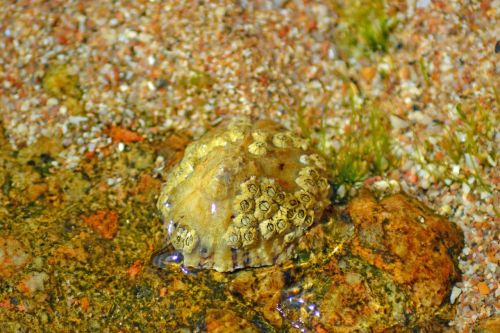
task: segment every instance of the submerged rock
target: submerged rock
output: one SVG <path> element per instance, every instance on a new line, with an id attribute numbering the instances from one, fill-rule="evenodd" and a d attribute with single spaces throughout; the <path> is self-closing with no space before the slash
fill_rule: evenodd
<path id="1" fill-rule="evenodd" d="M 269 120 L 258 120 L 252 123 L 249 119 L 239 119 L 214 129 L 187 147 L 183 158 L 170 172 L 157 203 L 166 223 L 170 244 L 182 254 L 186 266 L 214 269 L 218 271 L 232 271 L 240 268 L 265 266 L 281 262 L 291 256 L 294 245 L 321 216 L 328 203 L 330 189 L 326 176 L 326 162 L 309 144 L 306 140 Z"/>
<path id="2" fill-rule="evenodd" d="M 453 285 L 460 277 L 455 258 L 463 245 L 462 234 L 454 224 L 435 214 L 416 200 L 402 194 L 393 195 L 378 201 L 372 193 L 365 191 L 355 198 L 345 207 L 338 207 L 327 222 L 316 225 L 300 239 L 297 245 L 297 256 L 280 267 L 275 266 L 237 272 L 229 283 L 229 290 L 236 297 L 256 308 L 269 323 L 276 327 L 288 329 L 293 327 L 301 331 L 330 332 L 405 332 L 413 329 L 424 332 L 444 331 L 447 322 L 453 318 L 453 307 L 449 302 L 449 295 Z"/>

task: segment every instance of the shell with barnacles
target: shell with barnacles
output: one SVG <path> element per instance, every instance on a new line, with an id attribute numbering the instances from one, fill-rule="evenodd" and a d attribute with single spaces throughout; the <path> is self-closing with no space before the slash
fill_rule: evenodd
<path id="1" fill-rule="evenodd" d="M 247 119 L 237 119 L 211 130 L 201 138 L 188 146 L 183 158 L 170 172 L 164 185 L 158 202 L 158 206 L 167 224 L 168 240 L 172 246 L 183 254 L 184 264 L 191 267 L 210 268 L 219 271 L 232 271 L 239 268 L 264 266 L 279 263 L 291 256 L 295 243 L 321 216 L 327 204 L 330 191 L 326 176 L 326 161 L 310 145 L 308 141 L 269 120 L 260 120 L 253 122 Z"/>

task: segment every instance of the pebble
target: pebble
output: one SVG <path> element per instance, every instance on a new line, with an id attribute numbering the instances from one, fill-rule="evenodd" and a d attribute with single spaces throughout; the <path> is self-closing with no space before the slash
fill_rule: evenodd
<path id="1" fill-rule="evenodd" d="M 455 286 L 455 287 L 452 288 L 452 291 L 450 297 L 450 303 L 453 304 L 454 304 L 456 300 L 462 292 L 462 289 L 459 288 Z"/>
<path id="2" fill-rule="evenodd" d="M 398 129 L 404 129 L 410 126 L 410 123 L 394 115 L 390 115 L 390 121 L 393 128 Z"/>
<path id="3" fill-rule="evenodd" d="M 38 291 L 43 291 L 44 289 L 44 284 L 47 279 L 48 279 L 48 275 L 46 273 L 42 272 L 35 272 L 23 280 L 23 291 L 30 293 L 32 293 Z"/>

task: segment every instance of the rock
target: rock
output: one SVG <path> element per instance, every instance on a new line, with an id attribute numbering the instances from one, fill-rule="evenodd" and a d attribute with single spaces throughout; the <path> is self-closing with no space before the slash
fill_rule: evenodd
<path id="1" fill-rule="evenodd" d="M 392 195 L 379 200 L 370 192 L 364 190 L 344 208 L 339 208 L 329 213 L 330 219 L 313 227 L 299 240 L 296 257 L 280 266 L 264 267 L 255 271 L 245 270 L 234 273 L 228 287 L 230 292 L 261 313 L 264 318 L 275 327 L 286 330 L 293 327 L 306 331 L 329 332 L 348 332 L 369 330 L 374 332 L 389 331 L 400 331 L 411 328 L 433 331 L 445 329 L 441 323 L 453 318 L 453 308 L 448 299 L 454 282 L 459 279 L 459 273 L 455 260 L 463 244 L 462 236 L 458 228 L 448 221 L 434 214 L 419 202 L 403 194 Z M 277 311 L 283 319 L 281 323 L 271 318 Z"/>
<path id="2" fill-rule="evenodd" d="M 500 315 L 494 315 L 492 316 L 479 321 L 475 326 L 473 329 L 473 333 L 493 333 L 500 332 Z"/>
<path id="3" fill-rule="evenodd" d="M 235 313 L 228 309 L 211 309 L 207 311 L 206 320 L 206 332 L 210 333 L 243 332 L 259 332 L 259 330 L 248 322 L 248 321 L 240 317 Z"/>

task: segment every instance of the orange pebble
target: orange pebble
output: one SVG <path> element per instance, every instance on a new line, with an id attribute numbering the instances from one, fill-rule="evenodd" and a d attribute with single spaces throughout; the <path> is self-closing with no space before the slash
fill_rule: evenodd
<path id="1" fill-rule="evenodd" d="M 479 282 L 477 285 L 477 287 L 479 291 L 482 295 L 488 295 L 490 291 L 488 285 L 484 282 Z"/>
<path id="2" fill-rule="evenodd" d="M 79 303 L 83 311 L 86 312 L 88 311 L 90 305 L 89 301 L 87 297 L 84 297 L 79 300 Z"/>
<path id="3" fill-rule="evenodd" d="M 369 67 L 363 67 L 360 72 L 361 75 L 366 81 L 371 82 L 372 80 L 375 76 L 377 72 L 375 67 L 371 66 L 367 66 Z"/>
<path id="4" fill-rule="evenodd" d="M 132 278 L 134 278 L 140 271 L 142 267 L 142 264 L 140 260 L 136 260 L 130 267 L 127 271 L 127 274 Z"/>
<path id="5" fill-rule="evenodd" d="M 127 143 L 136 142 L 140 142 L 144 140 L 144 138 L 140 135 L 134 132 L 127 129 L 115 126 L 112 126 L 107 132 L 108 135 L 112 138 L 114 142 L 123 142 Z"/>

